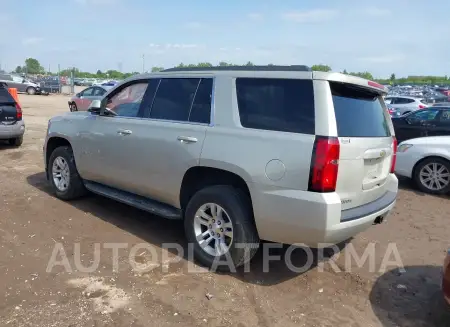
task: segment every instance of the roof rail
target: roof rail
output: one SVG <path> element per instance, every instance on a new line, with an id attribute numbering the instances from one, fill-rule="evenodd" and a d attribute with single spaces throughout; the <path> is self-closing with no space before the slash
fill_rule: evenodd
<path id="1" fill-rule="evenodd" d="M 179 67 L 169 68 L 161 71 L 164 72 L 175 72 L 204 71 L 298 71 L 307 72 L 312 71 L 311 68 L 305 65 L 278 66 L 272 65 L 270 66 L 226 66 L 204 67 Z"/>

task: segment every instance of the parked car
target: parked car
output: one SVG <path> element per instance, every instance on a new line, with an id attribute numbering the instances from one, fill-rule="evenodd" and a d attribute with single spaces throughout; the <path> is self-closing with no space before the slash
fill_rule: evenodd
<path id="1" fill-rule="evenodd" d="M 0 82 L 4 83 L 10 88 L 16 88 L 18 92 L 25 92 L 30 95 L 39 94 L 40 94 L 41 90 L 39 85 L 26 79 L 23 77 L 11 74 L 8 74 L 0 73 Z"/>
<path id="2" fill-rule="evenodd" d="M 14 99 L 8 91 L 7 86 L 5 83 L 0 82 L 0 140 L 8 140 L 9 144 L 16 146 L 21 146 L 23 142 L 23 137 L 25 130 L 25 124 L 23 120 L 22 114 L 22 110 L 20 106 Z"/>
<path id="3" fill-rule="evenodd" d="M 450 305 L 450 250 L 448 250 L 444 263 L 443 270 L 443 278 L 442 287 L 444 295 L 444 297 L 448 304 Z"/>
<path id="4" fill-rule="evenodd" d="M 94 100 L 88 111 L 54 117 L 49 122 L 44 149 L 45 167 L 49 181 L 57 197 L 66 201 L 85 195 L 88 190 L 167 218 L 184 220 L 186 238 L 193 244 L 195 257 L 202 264 L 211 267 L 218 258 L 239 266 L 250 260 L 258 248 L 260 239 L 289 244 L 298 243 L 314 246 L 339 243 L 384 220 L 395 205 L 399 182 L 394 174 L 396 142 L 390 118 L 382 100 L 386 90 L 382 85 L 353 76 L 336 73 L 313 72 L 305 66 L 251 66 L 253 67 L 176 68 L 157 73 L 133 76 L 107 92 L 103 100 Z"/>
<path id="5" fill-rule="evenodd" d="M 396 169 L 395 170 L 396 174 L 402 176 L 412 179 L 420 190 L 427 193 L 436 194 L 444 194 L 450 192 L 450 136 L 438 136 L 434 137 L 425 137 L 413 139 L 400 143 L 398 148 Z"/>
<path id="6" fill-rule="evenodd" d="M 439 106 L 420 110 L 398 117 L 393 117 L 392 122 L 395 130 L 395 134 L 399 142 L 414 138 L 428 136 L 435 136 L 450 135 L 450 107 L 439 107 Z"/>
<path id="7" fill-rule="evenodd" d="M 86 111 L 90 105 L 93 100 L 101 100 L 106 93 L 111 87 L 107 86 L 93 86 L 89 87 L 73 96 L 68 102 L 70 112 L 71 111 Z"/>
<path id="8" fill-rule="evenodd" d="M 424 99 L 404 96 L 387 96 L 385 99 L 386 104 L 390 104 L 393 108 L 398 109 L 401 114 L 402 115 L 421 109 L 427 108 L 429 106 L 428 105 Z"/>

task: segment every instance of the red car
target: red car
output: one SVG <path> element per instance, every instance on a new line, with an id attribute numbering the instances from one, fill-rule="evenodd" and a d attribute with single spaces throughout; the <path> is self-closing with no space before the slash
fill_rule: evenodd
<path id="1" fill-rule="evenodd" d="M 444 296 L 446 300 L 449 304 L 450 306 L 450 249 L 447 254 L 446 258 L 444 262 L 443 277 L 443 282 L 442 284 Z"/>

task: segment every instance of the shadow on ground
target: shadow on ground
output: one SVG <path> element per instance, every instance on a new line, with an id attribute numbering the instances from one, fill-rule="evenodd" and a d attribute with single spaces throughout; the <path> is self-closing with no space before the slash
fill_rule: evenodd
<path id="1" fill-rule="evenodd" d="M 443 198 L 447 199 L 450 198 L 450 194 L 444 195 L 433 195 L 424 193 L 418 190 L 416 186 L 412 180 L 408 178 L 399 176 L 396 177 L 398 177 L 399 185 L 399 189 L 408 191 L 412 192 L 417 195 L 423 197 L 427 196 L 431 196 Z M 450 322 L 449 325 L 450 327 Z"/>
<path id="2" fill-rule="evenodd" d="M 442 273 L 442 267 L 436 266 L 408 266 L 405 273 L 401 273 L 397 270 L 389 271 L 378 278 L 373 287 L 370 296 L 370 301 L 374 312 L 384 327 L 398 326 L 403 327 L 446 327 L 450 326 L 450 307 L 444 300 L 441 289 Z"/>
<path id="3" fill-rule="evenodd" d="M 80 210 L 91 214 L 126 231 L 135 235 L 150 244 L 161 247 L 163 243 L 178 243 L 184 248 L 184 259 L 188 260 L 188 248 L 184 233 L 183 223 L 179 221 L 173 221 L 157 217 L 137 209 L 97 195 L 90 195 L 85 198 L 68 203 Z M 290 269 L 284 258 L 288 255 L 291 260 L 289 264 L 296 267 L 307 267 L 311 269 L 317 266 L 320 258 L 327 259 L 334 254 L 333 249 L 326 249 L 320 250 L 312 249 L 313 255 L 313 261 L 302 248 L 296 248 L 293 252 L 288 251 L 289 246 L 284 245 L 280 248 L 274 248 L 269 251 L 270 256 L 280 256 L 280 260 L 268 261 L 268 269 L 264 269 L 263 251 L 260 249 L 251 262 L 249 272 L 245 272 L 241 266 L 232 276 L 248 283 L 268 286 L 284 282 L 301 274 Z M 28 182 L 32 186 L 52 196 L 51 188 L 46 180 L 45 173 L 43 172 L 26 177 Z M 338 246 L 342 250 L 348 242 L 344 242 Z M 277 245 L 267 242 L 263 245 L 275 246 Z M 178 255 L 177 251 L 173 250 L 174 254 Z"/>

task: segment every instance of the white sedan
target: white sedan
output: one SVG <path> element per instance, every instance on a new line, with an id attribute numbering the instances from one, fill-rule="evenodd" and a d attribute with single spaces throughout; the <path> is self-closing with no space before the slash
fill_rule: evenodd
<path id="1" fill-rule="evenodd" d="M 397 154 L 395 173 L 398 175 L 407 177 L 412 179 L 420 190 L 427 193 L 436 194 L 444 194 L 450 192 L 450 136 L 437 136 L 435 137 L 426 137 L 407 140 L 399 144 Z"/>

